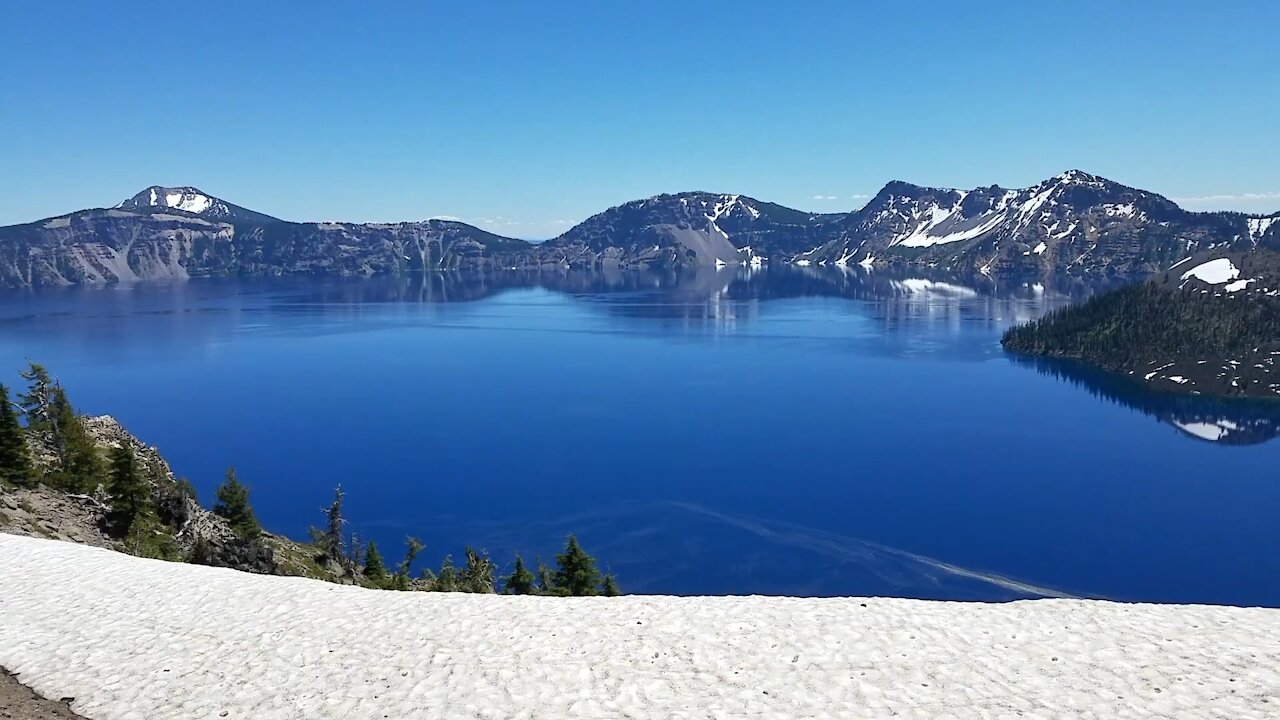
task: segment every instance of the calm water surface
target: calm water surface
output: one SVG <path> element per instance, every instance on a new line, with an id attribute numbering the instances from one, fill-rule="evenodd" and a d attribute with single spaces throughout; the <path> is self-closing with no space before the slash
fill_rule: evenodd
<path id="1" fill-rule="evenodd" d="M 1060 593 L 1137 600 L 1280 605 L 1280 423 L 1277 408 L 1152 395 L 1093 372 L 1008 358 L 997 345 L 1001 330 L 1069 300 L 1054 288 L 841 273 L 774 270 L 747 277 L 723 272 L 692 275 L 434 277 L 409 281 L 214 281 L 0 295 L 0 366 L 11 385 L 28 357 L 52 367 L 84 412 L 113 414 L 167 457 L 209 499 L 230 463 L 248 483 L 265 526 L 302 538 L 341 482 L 354 529 L 394 559 L 406 534 L 422 537 L 432 563 L 468 543 L 488 549 L 506 567 L 514 550 L 549 558 L 571 530 L 634 592 L 844 594 L 993 599 Z"/>

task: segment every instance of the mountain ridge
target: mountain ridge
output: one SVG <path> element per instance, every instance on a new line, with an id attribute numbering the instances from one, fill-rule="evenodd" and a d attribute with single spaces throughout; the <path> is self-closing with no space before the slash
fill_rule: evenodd
<path id="1" fill-rule="evenodd" d="M 738 265 L 754 268 L 768 262 L 871 268 L 899 264 L 999 276 L 1028 277 L 1061 274 L 1115 278 L 1148 277 L 1197 252 L 1220 247 L 1280 247 L 1280 215 L 1188 211 L 1164 197 L 1074 168 L 1023 189 L 992 185 L 968 190 L 922 186 L 899 180 L 890 181 L 862 207 L 848 212 L 812 213 L 738 194 L 697 191 L 665 193 L 622 203 L 591 216 L 542 244 L 503 236 L 460 221 L 440 219 L 386 223 L 292 222 L 236 205 L 191 186 L 150 186 L 112 208 L 82 210 L 23 224 L 0 227 L 0 285 L 15 287 L 235 275 L 325 274 L 355 276 L 457 269 L 461 270 L 626 268 Z"/>

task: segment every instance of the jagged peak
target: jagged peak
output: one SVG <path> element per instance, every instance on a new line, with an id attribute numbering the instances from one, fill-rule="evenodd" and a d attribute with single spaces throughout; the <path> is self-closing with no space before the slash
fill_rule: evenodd
<path id="1" fill-rule="evenodd" d="M 967 193 L 953 188 L 933 187 L 922 186 L 900 180 L 891 180 L 868 202 L 867 207 L 887 203 L 894 199 L 901 198 L 907 198 L 913 200 L 919 200 L 932 197 L 938 200 L 945 198 L 958 202 Z"/>
<path id="2" fill-rule="evenodd" d="M 1099 176 L 1079 169 L 1069 169 L 1059 174 L 1046 182 L 1056 182 L 1060 184 L 1081 184 L 1104 183 L 1111 183 L 1113 182 Z"/>

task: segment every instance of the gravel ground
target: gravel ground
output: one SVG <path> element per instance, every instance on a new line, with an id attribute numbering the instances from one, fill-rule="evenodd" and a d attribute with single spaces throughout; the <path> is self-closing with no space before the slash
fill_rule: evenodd
<path id="1" fill-rule="evenodd" d="M 65 720 L 72 719 L 85 720 L 81 716 L 71 711 L 66 702 L 56 702 L 41 697 L 19 682 L 16 677 L 0 667 L 0 720 Z"/>

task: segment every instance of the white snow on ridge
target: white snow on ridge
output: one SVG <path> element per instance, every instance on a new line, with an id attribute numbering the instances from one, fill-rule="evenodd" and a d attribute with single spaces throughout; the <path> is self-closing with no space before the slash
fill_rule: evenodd
<path id="1" fill-rule="evenodd" d="M 959 221 L 959 203 L 952 208 L 935 207 L 930 209 L 927 217 L 916 216 L 923 221 L 908 235 L 893 244 L 905 247 L 928 247 L 971 239 L 981 236 L 997 226 L 1005 219 L 1002 214 L 994 212 L 984 221 L 968 229 L 937 235 L 930 232 L 954 216 Z"/>
<path id="2" fill-rule="evenodd" d="M 1219 284 L 1228 282 L 1237 278 L 1240 272 L 1228 258 L 1218 258 L 1201 264 L 1185 272 L 1180 278 L 1185 281 L 1193 276 L 1209 284 Z"/>
<path id="3" fill-rule="evenodd" d="M 165 206 L 197 214 L 212 207 L 212 199 L 202 194 L 187 192 L 172 192 L 165 195 Z"/>
<path id="4" fill-rule="evenodd" d="M 136 558 L 69 543 L 0 535 L 0 663 L 47 697 L 74 696 L 73 710 L 94 718 L 274 720 L 288 718 L 663 718 L 1006 717 L 1013 707 L 1028 717 L 1273 719 L 1280 676 L 1280 609 L 1128 604 L 1080 600 L 1041 600 L 996 604 L 866 598 L 692 597 L 555 598 L 381 591 Z"/>
<path id="5" fill-rule="evenodd" d="M 1247 227 L 1251 241 L 1255 243 L 1267 232 L 1270 227 L 1278 221 L 1280 217 L 1270 217 L 1266 218 L 1251 218 L 1247 220 Z"/>

